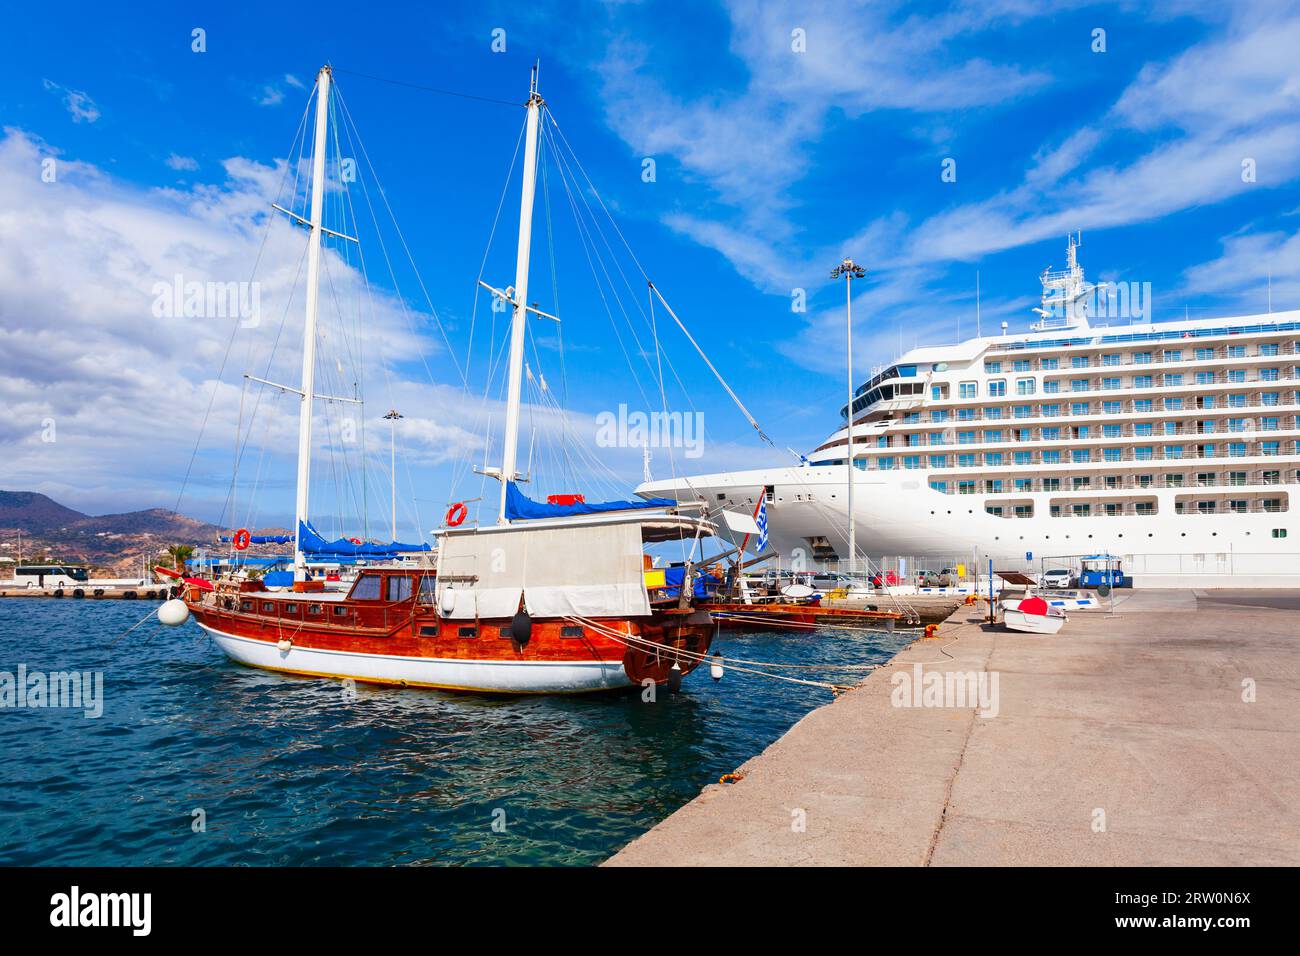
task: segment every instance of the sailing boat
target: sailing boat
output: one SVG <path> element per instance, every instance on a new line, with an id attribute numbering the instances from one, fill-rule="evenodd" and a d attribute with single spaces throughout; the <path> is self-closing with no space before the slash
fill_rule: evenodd
<path id="1" fill-rule="evenodd" d="M 713 535 L 717 528 L 704 517 L 669 500 L 554 504 L 531 501 L 518 490 L 517 453 L 526 322 L 528 278 L 541 100 L 534 68 L 528 100 L 516 278 L 513 288 L 493 291 L 512 306 L 504 448 L 500 468 L 487 469 L 501 484 L 498 524 L 485 527 L 450 527 L 442 532 L 435 563 L 426 555 L 413 562 L 372 564 L 360 570 L 348 591 L 331 591 L 310 577 L 306 556 L 325 547 L 308 518 L 320 245 L 322 220 L 331 72 L 327 65 L 318 72 L 311 185 L 306 310 L 300 399 L 292 591 L 269 591 L 258 581 L 223 579 L 206 588 L 190 585 L 158 613 L 163 623 L 180 624 L 190 615 L 228 656 L 243 664 L 290 673 L 352 679 L 372 683 L 500 693 L 576 693 L 677 681 L 705 659 L 715 630 L 709 613 L 694 606 L 693 568 L 672 588 L 650 566 L 645 544 Z M 402 545 L 386 548 L 354 544 L 370 557 L 395 557 Z"/>

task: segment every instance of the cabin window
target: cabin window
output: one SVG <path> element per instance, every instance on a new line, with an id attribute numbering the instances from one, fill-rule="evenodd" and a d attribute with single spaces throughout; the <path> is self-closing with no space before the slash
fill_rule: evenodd
<path id="1" fill-rule="evenodd" d="M 337 617 L 342 617 L 347 615 L 349 611 L 348 607 L 345 605 L 338 605 L 333 608 L 333 614 Z"/>
<path id="2" fill-rule="evenodd" d="M 320 615 L 323 610 L 322 605 L 318 604 L 309 604 L 307 607 L 307 613 L 311 615 Z"/>
<path id="3" fill-rule="evenodd" d="M 1287 538 L 1287 529 L 1283 528 L 1277 529 L 1272 529 L 1271 536 L 1274 538 Z"/>
<path id="4" fill-rule="evenodd" d="M 420 604 L 432 604 L 436 603 L 436 577 L 432 575 L 421 576 L 418 600 Z"/>
<path id="5" fill-rule="evenodd" d="M 376 574 L 363 574 L 358 578 L 351 595 L 353 600 L 379 600 L 381 596 L 381 576 Z"/>
<path id="6" fill-rule="evenodd" d="M 511 627 L 508 625 L 499 627 L 499 637 L 506 639 L 511 639 L 513 635 Z"/>
<path id="7" fill-rule="evenodd" d="M 253 602 L 245 600 L 240 602 L 240 610 L 246 612 L 251 612 L 253 609 Z"/>
<path id="8" fill-rule="evenodd" d="M 458 636 L 461 638 L 473 638 L 477 637 L 477 628 L 473 626 L 461 626 L 458 631 Z"/>
<path id="9" fill-rule="evenodd" d="M 298 612 L 298 605 L 295 603 L 285 603 L 282 610 L 284 615 L 296 615 Z"/>
<path id="10" fill-rule="evenodd" d="M 421 637 L 437 637 L 439 629 L 437 625 L 422 625 L 419 631 Z"/>
<path id="11" fill-rule="evenodd" d="M 583 628 L 580 626 L 563 626 L 561 629 L 561 637 L 566 638 L 579 638 L 583 636 Z"/>
<path id="12" fill-rule="evenodd" d="M 410 600 L 413 588 L 411 576 L 392 576 L 387 579 L 387 600 L 394 602 Z"/>
<path id="13" fill-rule="evenodd" d="M 275 612 L 276 606 L 274 602 L 262 602 L 262 612 L 266 614 L 271 614 Z"/>

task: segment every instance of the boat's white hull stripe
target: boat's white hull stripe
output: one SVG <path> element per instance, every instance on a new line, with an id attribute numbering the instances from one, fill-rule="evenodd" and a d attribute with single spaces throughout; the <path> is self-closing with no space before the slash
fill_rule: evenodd
<path id="1" fill-rule="evenodd" d="M 630 682 L 621 661 L 561 662 L 525 662 L 446 659 L 372 654 L 295 646 L 282 652 L 275 643 L 228 634 L 203 623 L 198 624 L 231 659 L 247 665 L 274 670 L 398 684 L 510 693 L 578 693 L 630 686 Z"/>

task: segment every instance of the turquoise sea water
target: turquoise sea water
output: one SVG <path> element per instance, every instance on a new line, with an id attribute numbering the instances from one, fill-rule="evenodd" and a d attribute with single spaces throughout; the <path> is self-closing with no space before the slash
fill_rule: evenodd
<path id="1" fill-rule="evenodd" d="M 113 643 L 154 604 L 14 599 L 0 602 L 0 671 L 103 671 L 104 715 L 89 720 L 78 710 L 0 709 L 0 865 L 191 865 L 597 864 L 776 739 L 807 711 L 830 700 L 827 692 L 735 672 L 715 684 L 702 669 L 687 678 L 677 695 L 661 690 L 656 703 L 644 703 L 638 694 L 567 698 L 497 698 L 360 687 L 350 701 L 339 682 L 277 675 L 232 664 L 192 623 L 172 630 L 150 622 Z M 912 638 L 900 634 L 725 634 L 714 644 L 725 656 L 794 663 L 872 662 L 886 659 Z M 815 674 L 851 684 L 861 673 Z M 194 833 L 195 810 L 203 810 L 207 830 Z"/>

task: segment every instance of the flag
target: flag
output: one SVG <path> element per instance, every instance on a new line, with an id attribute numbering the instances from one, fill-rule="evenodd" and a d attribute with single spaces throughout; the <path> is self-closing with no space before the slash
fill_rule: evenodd
<path id="1" fill-rule="evenodd" d="M 763 554 L 766 550 L 768 546 L 768 523 L 765 505 L 765 497 L 760 497 L 759 503 L 754 515 L 754 519 L 758 529 L 757 554 Z"/>

